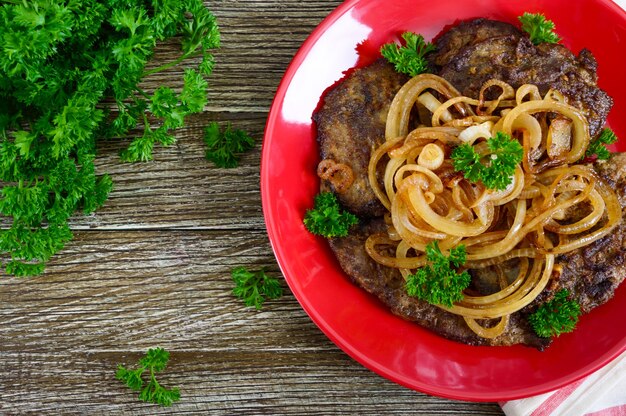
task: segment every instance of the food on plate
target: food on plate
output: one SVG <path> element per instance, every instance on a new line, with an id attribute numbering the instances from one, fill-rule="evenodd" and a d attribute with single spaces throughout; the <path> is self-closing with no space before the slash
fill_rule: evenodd
<path id="1" fill-rule="evenodd" d="M 315 198 L 315 208 L 307 211 L 303 221 L 304 225 L 311 233 L 329 238 L 347 236 L 352 226 L 358 223 L 358 218 L 353 214 L 342 209 L 334 193 L 330 192 L 321 192 Z"/>
<path id="2" fill-rule="evenodd" d="M 434 51 L 426 56 L 432 73 L 408 79 L 383 60 L 355 70 L 328 92 L 315 116 L 320 146 L 322 190 L 334 192 L 343 206 L 360 218 L 346 237 L 330 238 L 330 245 L 344 271 L 358 284 L 386 304 L 394 313 L 418 323 L 446 337 L 470 344 L 499 345 L 525 344 L 541 349 L 550 344 L 551 337 L 573 328 L 580 312 L 584 313 L 609 300 L 624 277 L 622 208 L 626 205 L 626 155 L 617 154 L 605 161 L 589 159 L 588 150 L 605 157 L 603 144 L 614 141 L 614 135 L 602 128 L 613 101 L 597 86 L 596 63 L 590 52 L 584 50 L 577 58 L 562 45 L 543 43 L 535 46 L 524 33 L 508 23 L 479 19 L 459 24 L 437 38 Z M 562 305 L 561 314 L 547 314 L 550 303 Z"/>
<path id="3" fill-rule="evenodd" d="M 427 54 L 434 51 L 435 47 L 430 43 L 425 42 L 423 36 L 410 32 L 406 32 L 401 35 L 406 45 L 400 46 L 395 43 L 389 43 L 382 46 L 380 51 L 382 56 L 395 66 L 396 71 L 402 73 L 406 74 L 412 77 L 428 71 L 428 62 L 426 58 Z"/>
<path id="4" fill-rule="evenodd" d="M 346 191 L 337 195 L 341 204 L 358 216 L 378 216 L 384 214 L 384 208 L 375 195 L 369 183 L 367 172 L 372 148 L 377 147 L 384 142 L 385 123 L 389 106 L 396 93 L 409 77 L 395 71 L 392 66 L 381 60 L 366 68 L 358 69 L 325 96 L 325 103 L 322 109 L 313 116 L 318 128 L 318 141 L 320 145 L 321 160 L 331 160 L 350 165 L 355 179 Z M 330 181 L 322 182 L 329 185 Z"/>
<path id="5" fill-rule="evenodd" d="M 460 24 L 450 30 L 435 41 L 437 51 L 428 57 L 434 71 L 455 86 L 465 96 L 476 97 L 484 83 L 491 79 L 499 79 L 516 88 L 524 84 L 534 84 L 539 88 L 539 92 L 543 95 L 550 89 L 554 89 L 568 97 L 569 103 L 581 109 L 588 119 L 591 137 L 595 137 L 601 131 L 612 104 L 612 99 L 597 86 L 597 64 L 591 52 L 583 48 L 577 57 L 563 45 L 545 42 L 535 46 L 524 33 L 511 25 L 501 22 L 480 19 Z M 472 38 L 473 31 L 483 35 Z"/>

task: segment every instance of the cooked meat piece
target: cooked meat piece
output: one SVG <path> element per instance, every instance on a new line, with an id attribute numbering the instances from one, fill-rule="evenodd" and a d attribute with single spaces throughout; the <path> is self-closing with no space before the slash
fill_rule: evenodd
<path id="1" fill-rule="evenodd" d="M 360 216 L 381 216 L 384 212 L 384 208 L 374 194 L 369 184 L 367 172 L 371 151 L 384 142 L 385 126 L 388 109 L 395 94 L 409 78 L 396 72 L 392 66 L 382 59 L 367 67 L 355 70 L 338 85 L 328 92 L 320 109 L 314 114 L 313 118 L 317 125 L 317 136 L 320 147 L 321 160 L 331 159 L 339 163 L 345 164 L 352 168 L 355 179 L 347 191 L 337 194 L 341 203 L 351 211 Z M 330 188 L 330 182 L 323 181 L 323 187 Z"/>
<path id="2" fill-rule="evenodd" d="M 349 237 L 330 239 L 330 245 L 344 272 L 358 285 L 381 300 L 394 313 L 406 319 L 411 320 L 447 338 L 473 345 L 511 345 L 521 343 L 541 350 L 551 343 L 549 339 L 537 337 L 527 322 L 527 315 L 535 310 L 537 305 L 562 288 L 567 288 L 579 302 L 582 310 L 586 312 L 610 299 L 616 289 L 626 276 L 626 222 L 622 222 L 614 232 L 584 248 L 557 257 L 555 269 L 561 269 L 560 277 L 535 302 L 513 315 L 505 332 L 500 336 L 492 340 L 480 338 L 469 329 L 462 318 L 406 294 L 403 278 L 397 270 L 377 264 L 365 251 L 364 244 L 369 235 L 386 230 L 383 219 L 372 219 L 361 223 L 352 229 Z M 595 170 L 617 190 L 623 210 L 626 217 L 626 153 L 615 156 L 607 162 L 598 162 Z M 474 279 L 479 278 L 480 273 L 473 273 Z"/>
<path id="3" fill-rule="evenodd" d="M 584 313 L 608 301 L 613 295 L 615 290 L 624 279 L 626 275 L 626 153 L 615 154 L 609 161 L 598 161 L 595 165 L 596 170 L 610 185 L 617 193 L 622 209 L 622 224 L 607 236 L 584 248 L 559 256 L 556 261 L 564 267 L 558 282 L 560 287 L 567 288 L 578 300 Z"/>
<path id="4" fill-rule="evenodd" d="M 440 74 L 466 95 L 477 97 L 482 84 L 492 78 L 501 79 L 517 87 L 525 83 L 536 83 L 543 94 L 550 88 L 556 88 L 570 98 L 571 103 L 583 109 L 589 120 L 591 134 L 596 135 L 601 129 L 612 104 L 610 97 L 596 86 L 596 63 L 590 52 L 583 50 L 577 58 L 562 45 L 544 44 L 535 47 L 520 31 L 510 24 L 483 19 L 478 19 L 460 24 L 441 36 L 436 42 L 438 50 L 429 56 L 430 66 L 441 67 Z M 381 59 L 368 67 L 356 69 L 327 93 L 320 108 L 312 117 L 316 123 L 321 157 L 351 167 L 355 180 L 347 190 L 338 194 L 339 199 L 345 207 L 359 216 L 372 217 L 382 215 L 385 211 L 372 191 L 367 178 L 367 169 L 372 149 L 383 143 L 387 111 L 394 96 L 408 77 L 397 73 L 392 66 Z M 335 190 L 329 181 L 322 180 L 323 189 Z"/>
<path id="5" fill-rule="evenodd" d="M 434 66 L 438 70 L 445 65 L 462 49 L 466 46 L 480 42 L 490 38 L 513 35 L 520 37 L 524 36 L 523 32 L 514 26 L 508 23 L 481 18 L 463 22 L 445 31 L 433 41 L 436 49 L 428 58 L 430 64 Z"/>
<path id="6" fill-rule="evenodd" d="M 407 295 L 404 285 L 404 279 L 397 269 L 386 267 L 375 262 L 367 253 L 364 247 L 365 241 L 369 235 L 387 230 L 382 219 L 373 219 L 369 221 L 363 221 L 352 229 L 349 236 L 330 240 L 330 245 L 344 272 L 358 285 L 381 300 L 392 312 L 404 318 L 415 322 L 449 339 L 472 345 L 511 345 L 521 343 L 541 349 L 545 348 L 549 343 L 549 339 L 539 337 L 535 335 L 524 317 L 520 314 L 513 315 L 505 333 L 492 340 L 481 338 L 470 330 L 462 317 L 447 312 L 428 303 Z"/>
<path id="7" fill-rule="evenodd" d="M 501 22 L 480 19 L 475 21 L 463 23 L 442 36 L 436 43 L 439 49 L 428 58 L 432 66 L 439 69 L 438 74 L 449 81 L 463 94 L 477 98 L 481 87 L 488 80 L 494 78 L 507 82 L 515 88 L 527 83 L 538 85 L 540 93 L 544 94 L 551 88 L 558 90 L 568 98 L 570 103 L 583 111 L 589 122 L 591 136 L 595 137 L 601 130 L 614 101 L 597 86 L 596 62 L 592 54 L 587 50 L 583 50 L 577 57 L 562 45 L 546 43 L 534 46 L 527 37 L 518 33 L 510 33 L 513 29 L 504 29 Z M 466 32 L 473 28 L 479 33 L 503 35 L 487 38 L 478 37 L 474 42 L 467 42 L 469 36 Z M 494 89 L 493 94 L 500 94 Z"/>

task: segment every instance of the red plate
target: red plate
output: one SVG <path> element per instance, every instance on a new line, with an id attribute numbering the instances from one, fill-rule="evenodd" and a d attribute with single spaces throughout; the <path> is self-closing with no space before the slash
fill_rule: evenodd
<path id="1" fill-rule="evenodd" d="M 419 32 L 429 40 L 446 26 L 463 19 L 485 17 L 516 23 L 516 17 L 526 11 L 543 13 L 554 22 L 565 45 L 576 52 L 585 47 L 591 50 L 598 60 L 599 83 L 616 101 L 608 121 L 617 135 L 626 138 L 626 81 L 626 13 L 609 0 L 572 1 L 568 0 L 523 1 L 500 0 L 352 0 L 344 3 L 324 20 L 309 37 L 294 58 L 279 87 L 268 118 L 262 154 L 261 185 L 263 208 L 270 240 L 279 264 L 293 293 L 312 319 L 332 341 L 364 366 L 402 385 L 431 394 L 462 400 L 488 401 L 507 400 L 538 394 L 560 387 L 591 372 L 611 360 L 626 348 L 626 326 L 620 321 L 626 314 L 626 285 L 622 285 L 613 300 L 582 317 L 576 332 L 561 336 L 543 353 L 524 346 L 505 347 L 472 347 L 444 339 L 412 323 L 395 316 L 376 299 L 352 284 L 340 269 L 325 240 L 307 232 L 301 223 L 306 210 L 311 206 L 319 185 L 315 172 L 319 157 L 311 117 L 324 91 L 342 77 L 344 71 L 373 58 L 357 54 L 376 50 L 404 30 Z M 626 139 L 617 146 L 626 151 Z"/>

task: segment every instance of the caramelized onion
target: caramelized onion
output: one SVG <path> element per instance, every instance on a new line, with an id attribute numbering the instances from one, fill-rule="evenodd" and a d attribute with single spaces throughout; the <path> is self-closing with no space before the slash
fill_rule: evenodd
<path id="1" fill-rule="evenodd" d="M 369 236 L 364 247 L 373 260 L 385 266 L 397 268 L 405 278 L 428 263 L 425 253 L 426 247 L 431 241 L 437 240 L 442 251 L 446 251 L 462 244 L 466 250 L 465 268 L 473 269 L 476 276 L 493 269 L 497 273 L 500 290 L 486 295 L 464 294 L 463 299 L 450 307 L 438 306 L 451 313 L 462 315 L 469 328 L 483 338 L 494 338 L 506 333 L 510 315 L 530 304 L 545 288 L 553 271 L 556 255 L 583 247 L 605 236 L 620 223 L 622 211 L 615 192 L 590 166 L 578 163 L 589 145 L 589 126 L 581 111 L 569 105 L 564 96 L 557 91 L 551 91 L 542 98 L 536 86 L 527 83 L 516 90 L 501 81 L 492 80 L 483 85 L 478 100 L 463 96 L 448 82 L 434 75 L 421 75 L 408 81 L 393 99 L 387 118 L 385 143 L 373 151 L 368 168 L 369 184 L 388 211 L 386 218 L 388 232 Z M 484 156 L 491 153 L 488 142 L 500 130 L 521 142 L 524 151 L 522 162 L 515 168 L 512 183 L 504 190 L 489 190 L 481 182 L 473 183 L 454 170 L 450 149 L 465 143 L 471 145 L 476 153 Z M 412 112 L 416 102 L 429 111 L 431 126 L 410 130 Z M 503 90 L 496 100 L 485 100 L 485 91 L 494 86 Z M 582 218 L 570 219 L 572 207 L 585 212 Z M 504 266 L 518 274 L 507 279 L 503 271 Z M 385 162 L 383 178 L 378 178 L 379 164 Z M 485 326 L 476 320 L 500 320 Z"/>
<path id="2" fill-rule="evenodd" d="M 342 163 L 338 163 L 331 159 L 324 159 L 319 163 L 317 171 L 318 176 L 322 179 L 329 181 L 332 185 L 337 193 L 343 193 L 350 188 L 354 181 L 354 174 L 351 167 Z"/>

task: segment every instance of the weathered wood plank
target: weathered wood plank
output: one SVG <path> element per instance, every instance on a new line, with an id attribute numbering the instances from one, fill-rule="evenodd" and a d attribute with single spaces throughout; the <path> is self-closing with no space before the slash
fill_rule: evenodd
<path id="1" fill-rule="evenodd" d="M 361 367 L 333 345 L 309 319 L 283 283 L 286 296 L 267 303 L 262 311 L 247 308 L 231 294 L 232 284 L 229 273 L 233 266 L 244 264 L 254 268 L 267 267 L 269 274 L 280 275 L 270 255 L 268 240 L 262 231 L 118 231 L 98 232 L 82 231 L 50 265 L 46 275 L 25 280 L 4 279 L 0 294 L 0 355 L 3 369 L 0 373 L 0 412 L 53 412 L 88 414 L 123 413 L 154 414 L 156 408 L 136 402 L 133 393 L 122 388 L 114 378 L 116 363 L 132 364 L 149 347 L 160 345 L 171 351 L 172 361 L 163 382 L 181 387 L 184 399 L 176 408 L 176 414 L 201 410 L 218 413 L 241 412 L 248 414 L 352 413 L 401 414 L 500 414 L 496 405 L 454 402 L 423 395 L 398 386 Z"/>
<path id="2" fill-rule="evenodd" d="M 355 370 L 352 363 L 341 353 L 271 352 L 203 353 L 174 350 L 169 366 L 160 378 L 162 385 L 181 388 L 182 400 L 171 409 L 159 409 L 136 400 L 134 392 L 120 387 L 114 376 L 116 365 L 136 362 L 142 354 L 107 351 L 94 353 L 24 354 L 10 354 L 5 358 L 9 371 L 22 368 L 20 381 L 24 382 L 3 392 L 4 403 L 0 407 L 3 412 L 14 413 L 28 410 L 34 413 L 91 414 L 252 414 L 315 414 L 319 415 L 358 414 L 396 415 L 403 414 L 428 415 L 500 415 L 497 405 L 456 402 L 453 409 L 448 400 L 425 396 L 401 387 L 385 380 L 373 378 L 369 372 L 362 368 Z M 17 398 L 28 405 L 14 406 Z M 23 368 L 24 362 L 32 363 L 33 367 Z M 316 367 L 305 363 L 319 363 Z M 65 397 L 59 402 L 58 395 Z M 51 366 L 55 371 L 47 371 Z M 25 389 L 21 394 L 18 388 Z"/>

